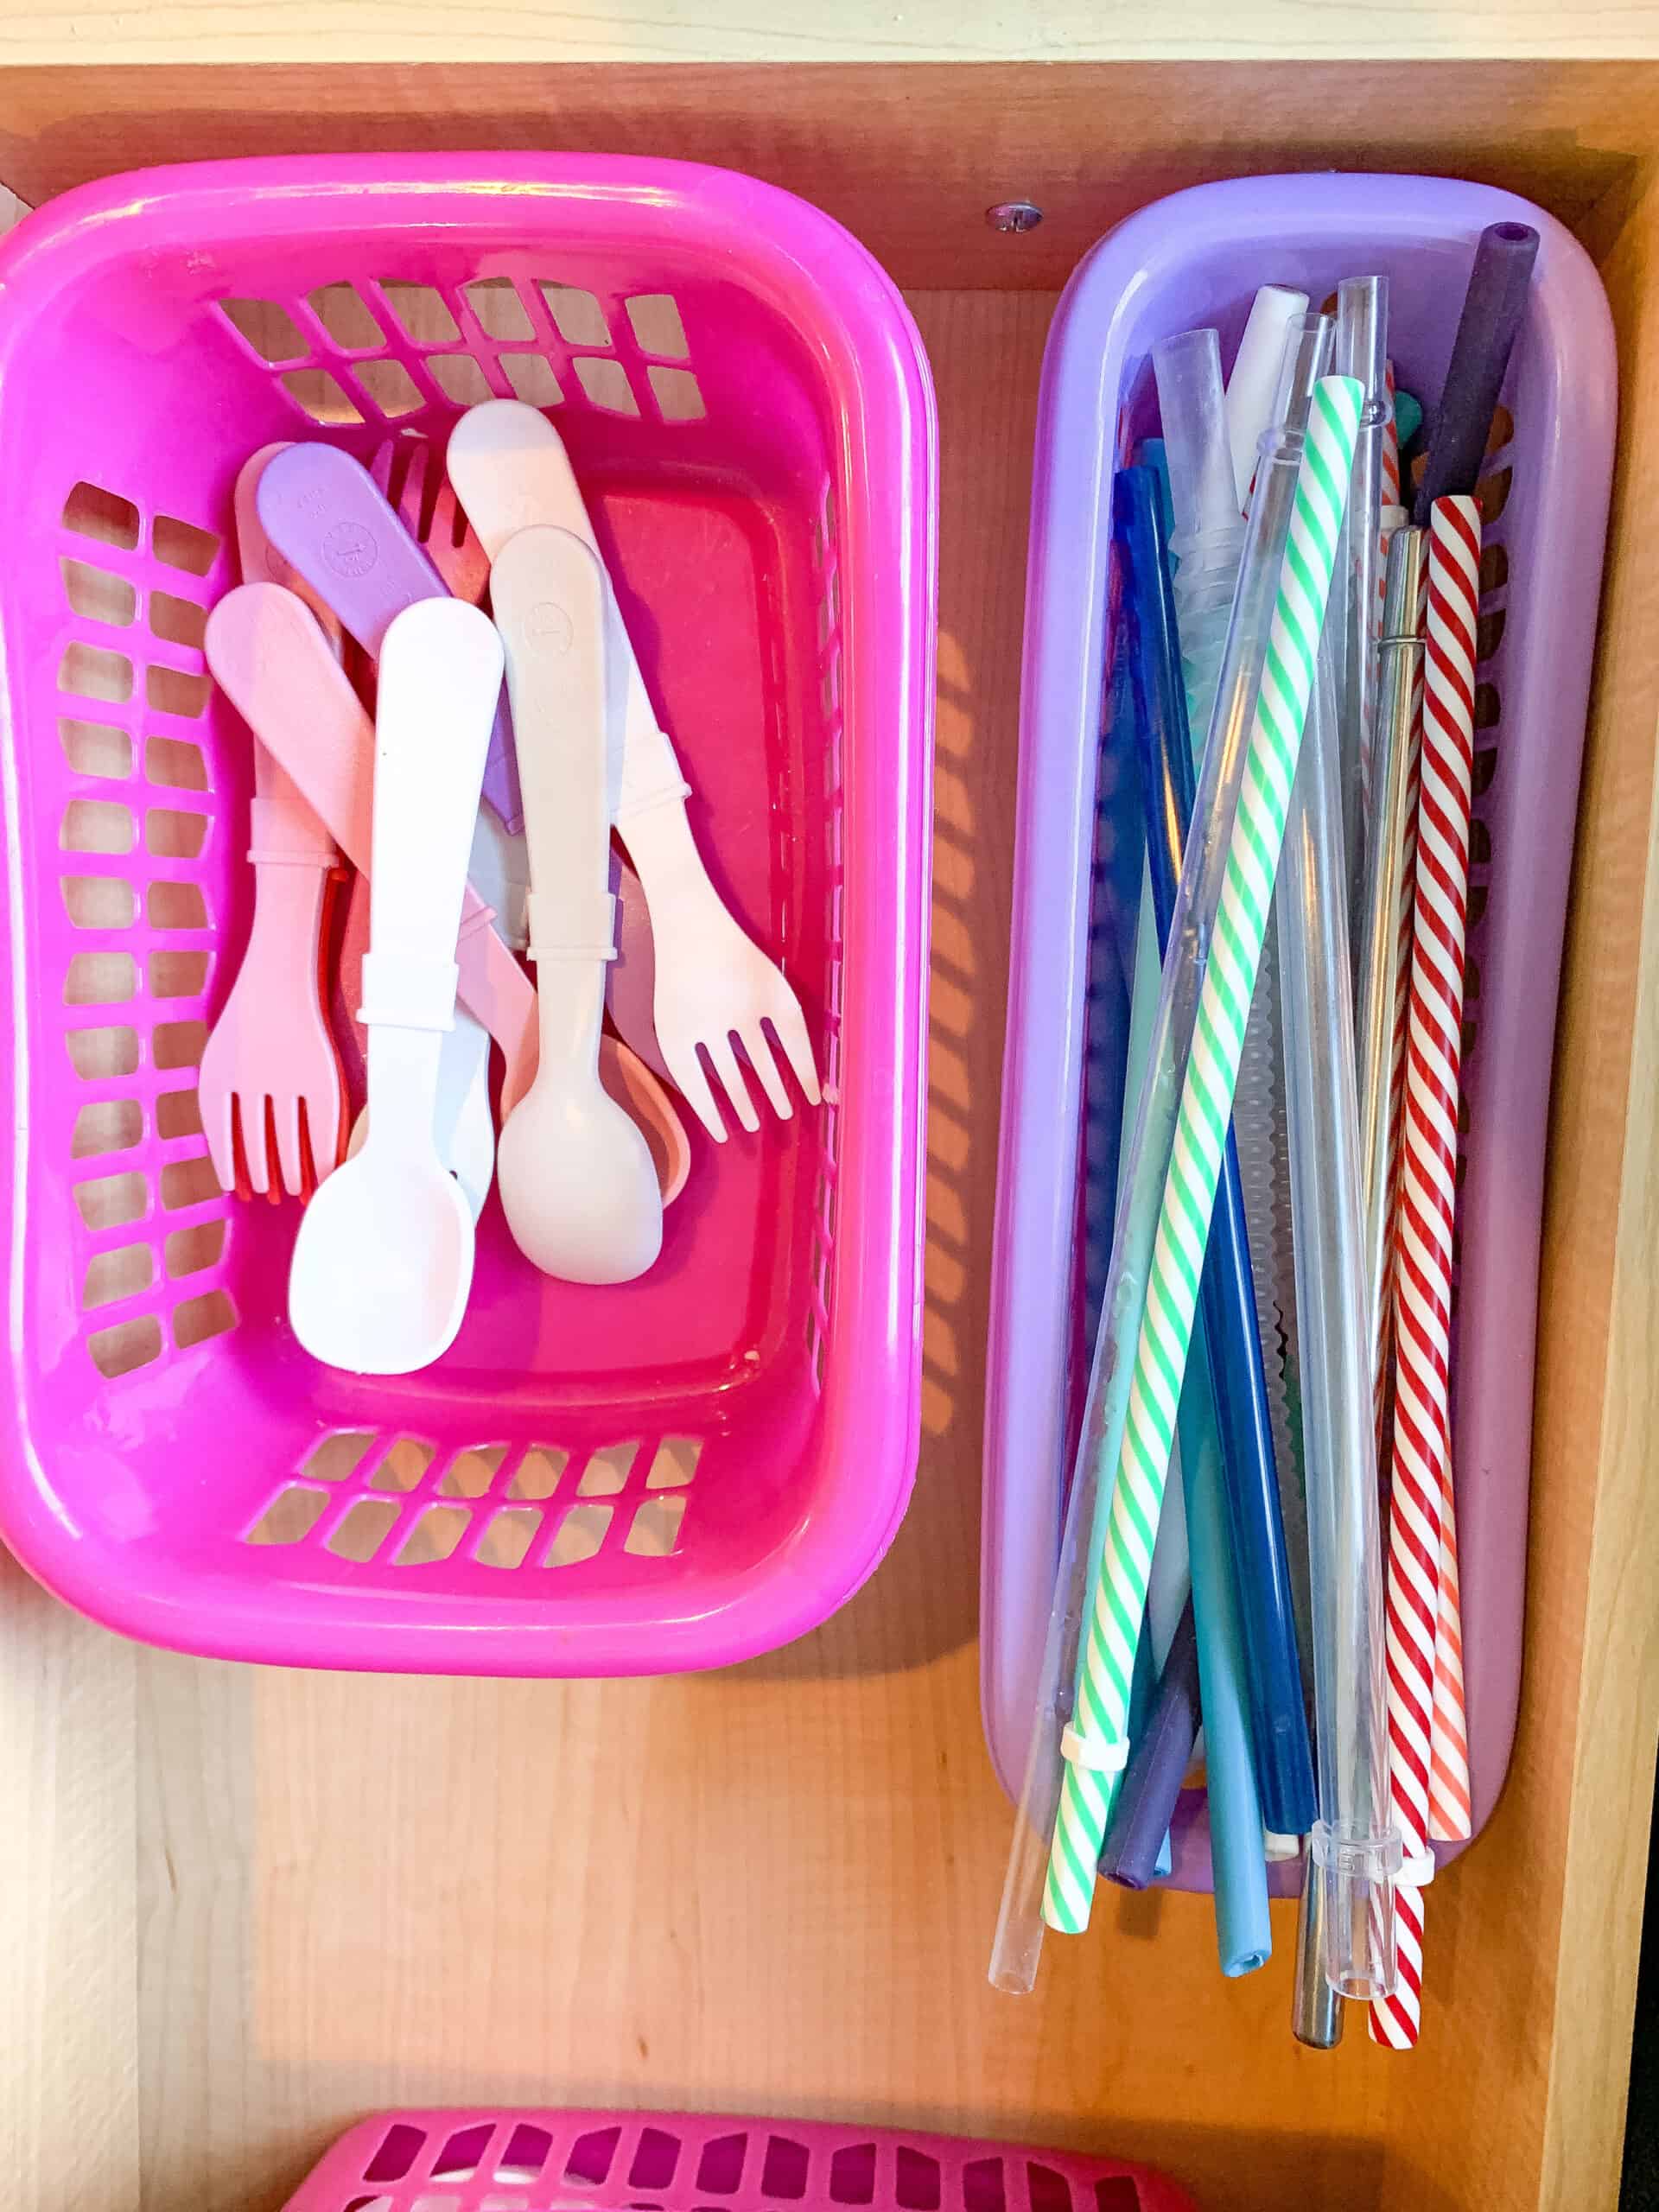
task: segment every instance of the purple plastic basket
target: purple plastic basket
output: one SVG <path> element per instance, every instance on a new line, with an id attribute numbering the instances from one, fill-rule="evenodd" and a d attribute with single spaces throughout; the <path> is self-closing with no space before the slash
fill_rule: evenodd
<path id="1" fill-rule="evenodd" d="M 1445 179 L 1330 175 L 1251 179 L 1190 189 L 1140 212 L 1094 248 L 1068 285 L 1046 346 L 1038 433 L 1026 630 L 1015 884 L 988 1373 L 981 1693 L 988 1748 L 1011 1795 L 1023 1771 L 1057 1554 L 1079 1326 L 1080 1142 L 1112 473 L 1134 438 L 1153 426 L 1149 351 L 1160 335 L 1214 322 L 1229 359 L 1257 284 L 1274 280 L 1323 299 L 1345 275 L 1381 271 L 1391 280 L 1390 347 L 1402 387 L 1435 404 L 1478 233 L 1500 219 L 1530 222 L 1542 238 L 1530 300 L 1503 391 L 1513 440 L 1488 458 L 1477 729 L 1453 1420 L 1474 1827 L 1484 1824 L 1508 1768 L 1519 1689 L 1539 1249 L 1553 1029 L 1612 461 L 1617 368 L 1609 308 L 1589 257 L 1558 221 L 1510 194 Z M 1199 1793 L 1186 1794 L 1177 1827 L 1173 1883 L 1210 1886 L 1209 1837 Z M 1089 1070 L 1120 1084 L 1127 1037 L 1095 1029 L 1087 1038 Z"/>

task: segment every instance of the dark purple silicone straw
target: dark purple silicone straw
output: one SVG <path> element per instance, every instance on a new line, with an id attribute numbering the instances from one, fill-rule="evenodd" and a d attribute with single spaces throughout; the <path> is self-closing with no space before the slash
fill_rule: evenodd
<path id="1" fill-rule="evenodd" d="M 1139 1891 L 1151 1885 L 1181 1784 L 1191 1762 L 1200 1718 L 1198 1653 L 1192 1602 L 1190 1596 L 1173 1636 L 1147 1723 L 1128 1764 L 1100 1863 L 1101 1874 L 1123 1886 Z"/>
<path id="2" fill-rule="evenodd" d="M 1541 238 L 1535 229 L 1516 221 L 1503 221 L 1489 226 L 1480 234 L 1440 403 L 1428 434 L 1426 467 L 1414 505 L 1414 522 L 1427 526 L 1433 501 L 1443 495 L 1472 493 L 1478 483 L 1502 385 L 1521 322 Z"/>

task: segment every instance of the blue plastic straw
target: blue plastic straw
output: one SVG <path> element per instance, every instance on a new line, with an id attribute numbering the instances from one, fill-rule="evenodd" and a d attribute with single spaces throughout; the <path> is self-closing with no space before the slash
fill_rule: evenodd
<path id="1" fill-rule="evenodd" d="M 1258 1789 L 1268 1825 L 1287 1833 L 1302 1833 L 1314 1817 L 1314 1787 L 1236 1156 L 1230 1132 L 1205 1261 L 1201 1300 L 1214 1409 L 1222 1440 L 1229 1528 L 1237 1570 Z M 1137 701 L 1149 870 L 1159 931 L 1167 937 L 1194 792 L 1194 769 L 1162 527 L 1151 472 L 1129 468 L 1118 474 L 1116 512 L 1124 540 L 1126 596 L 1138 645 L 1131 664 L 1142 676 L 1145 697 Z"/>

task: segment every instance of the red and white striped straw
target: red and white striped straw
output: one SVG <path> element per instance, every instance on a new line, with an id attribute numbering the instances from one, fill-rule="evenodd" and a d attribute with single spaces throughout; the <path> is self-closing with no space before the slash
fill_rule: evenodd
<path id="1" fill-rule="evenodd" d="M 1381 504 L 1385 506 L 1400 505 L 1400 461 L 1397 423 L 1395 411 L 1395 385 L 1394 364 L 1389 360 L 1385 363 L 1386 384 L 1389 404 L 1383 430 L 1381 472 Z"/>
<path id="2" fill-rule="evenodd" d="M 1399 1972 L 1395 1996 L 1372 2005 L 1372 2036 L 1397 2048 L 1415 2043 L 1421 2018 L 1422 1892 L 1409 1876 L 1431 1872 L 1427 1841 L 1469 1834 L 1469 1794 L 1450 1431 L 1449 1351 L 1457 1135 L 1473 753 L 1474 673 L 1481 531 L 1477 502 L 1458 496 L 1434 503 L 1431 529 L 1416 878 L 1395 1268 L 1395 1385 L 1387 1602 L 1390 1786 L 1407 1859 L 1395 1896 Z"/>
<path id="3" fill-rule="evenodd" d="M 1436 501 L 1431 524 L 1424 741 L 1421 767 L 1418 885 L 1412 995 L 1425 1002 L 1421 1046 L 1408 1049 L 1408 1114 L 1412 1118 L 1420 1097 L 1422 1124 L 1433 1135 L 1433 1244 L 1438 1317 L 1444 1315 L 1446 1338 L 1432 1370 L 1440 1506 L 1440 1592 L 1433 1722 L 1429 1834 L 1436 1841 L 1466 1839 L 1471 1829 L 1449 1401 L 1449 1323 L 1473 760 L 1475 659 L 1482 534 L 1478 505 L 1471 497 Z"/>

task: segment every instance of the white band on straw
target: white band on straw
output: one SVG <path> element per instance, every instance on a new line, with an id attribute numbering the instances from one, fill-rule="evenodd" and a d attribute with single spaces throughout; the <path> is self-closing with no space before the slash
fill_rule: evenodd
<path id="1" fill-rule="evenodd" d="M 1127 1766 L 1129 1747 L 1127 1740 L 1084 1733 L 1069 1725 L 1062 1732 L 1061 1754 L 1067 1762 L 1095 1772 L 1119 1772 Z"/>
<path id="2" fill-rule="evenodd" d="M 1420 1889 L 1426 1887 L 1433 1881 L 1437 1870 L 1437 1862 L 1431 1852 L 1421 1855 L 1403 1858 L 1397 1871 L 1396 1879 L 1402 1884 Z"/>

